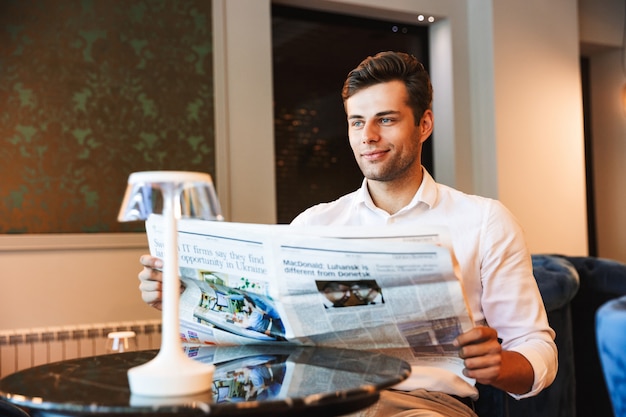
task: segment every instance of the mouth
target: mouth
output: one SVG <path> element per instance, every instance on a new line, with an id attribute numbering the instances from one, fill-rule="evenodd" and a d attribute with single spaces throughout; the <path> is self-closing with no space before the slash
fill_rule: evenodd
<path id="1" fill-rule="evenodd" d="M 373 151 L 369 151 L 361 153 L 361 157 L 364 159 L 369 161 L 373 161 L 378 160 L 384 157 L 388 151 L 389 150 L 371 150 Z"/>

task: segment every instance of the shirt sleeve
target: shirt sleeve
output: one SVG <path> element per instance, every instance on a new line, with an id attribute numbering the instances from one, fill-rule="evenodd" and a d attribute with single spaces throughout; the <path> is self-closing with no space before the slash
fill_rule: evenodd
<path id="1" fill-rule="evenodd" d="M 504 350 L 515 351 L 523 355 L 530 363 L 534 372 L 534 382 L 530 391 L 522 395 L 509 394 L 514 398 L 519 399 L 533 396 L 552 383 L 556 375 L 558 364 L 557 348 L 554 341 L 555 332 L 549 325 L 545 308 L 533 273 L 530 253 L 526 245 L 522 228 L 513 216 L 501 203 L 494 201 L 493 207 L 486 212 L 485 225 L 482 234 L 480 251 L 481 255 L 481 280 L 483 288 L 481 304 L 486 323 L 497 330 Z"/>

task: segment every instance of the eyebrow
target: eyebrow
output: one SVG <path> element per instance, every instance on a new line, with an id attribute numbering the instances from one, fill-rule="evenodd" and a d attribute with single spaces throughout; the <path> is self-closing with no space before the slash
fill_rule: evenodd
<path id="1" fill-rule="evenodd" d="M 385 110 L 387 111 L 383 111 L 376 113 L 374 117 L 377 118 L 390 115 L 395 115 L 400 114 L 400 111 L 390 110 Z M 364 119 L 364 117 L 360 115 L 350 115 L 347 120 L 356 119 Z"/>

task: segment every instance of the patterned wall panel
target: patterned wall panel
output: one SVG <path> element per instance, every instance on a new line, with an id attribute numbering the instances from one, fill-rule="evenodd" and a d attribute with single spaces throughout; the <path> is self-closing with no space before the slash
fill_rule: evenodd
<path id="1" fill-rule="evenodd" d="M 119 224 L 116 219 L 128 176 L 133 171 L 177 169 L 215 173 L 211 22 L 210 0 L 1 0 L 0 5 L 0 202 L 0 233 L 60 233 L 143 231 L 143 224 Z"/>

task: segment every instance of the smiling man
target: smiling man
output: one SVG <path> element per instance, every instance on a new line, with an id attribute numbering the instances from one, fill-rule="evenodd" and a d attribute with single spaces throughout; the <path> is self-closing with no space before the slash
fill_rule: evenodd
<path id="1" fill-rule="evenodd" d="M 411 55 L 394 52 L 384 52 L 365 60 L 347 76 L 342 93 L 348 124 L 349 141 L 356 160 L 365 178 L 360 189 L 333 202 L 319 204 L 300 214 L 292 223 L 296 225 L 350 225 L 383 226 L 387 224 L 426 225 L 443 225 L 449 227 L 455 254 L 461 267 L 463 283 L 477 324 L 473 329 L 459 336 L 455 341 L 465 365 L 464 374 L 480 383 L 491 385 L 508 392 L 515 398 L 533 396 L 552 383 L 557 369 L 557 354 L 553 331 L 548 325 L 545 309 L 532 272 L 532 263 L 521 228 L 510 212 L 499 201 L 466 194 L 436 182 L 421 164 L 422 145 L 433 132 L 432 88 L 428 74 L 421 63 Z M 463 379 L 443 369 L 418 367 L 407 381 L 383 393 L 378 403 L 360 414 L 371 416 L 474 416 L 473 400 L 477 399 L 478 391 Z"/>
<path id="2" fill-rule="evenodd" d="M 306 210 L 291 222 L 297 226 L 320 225 L 384 227 L 390 223 L 411 226 L 438 225 L 449 228 L 454 252 L 460 266 L 464 289 L 476 324 L 474 328 L 456 338 L 454 342 L 464 363 L 466 377 L 503 390 L 518 399 L 536 395 L 554 380 L 558 366 L 554 332 L 549 326 L 545 309 L 532 270 L 532 261 L 520 226 L 511 213 L 498 201 L 464 193 L 436 182 L 421 164 L 422 145 L 431 135 L 434 125 L 431 82 L 422 64 L 414 56 L 396 52 L 383 52 L 364 61 L 347 76 L 342 93 L 348 124 L 349 141 L 356 160 L 365 178 L 359 189 L 332 202 L 319 204 Z M 478 397 L 478 388 L 449 370 L 426 366 L 413 367 L 411 376 L 399 385 L 382 392 L 380 401 L 358 414 L 366 416 L 420 416 L 475 417 L 474 402 Z M 160 301 L 161 260 L 145 255 L 141 259 L 144 268 L 139 275 L 143 300 L 158 308 Z"/>

